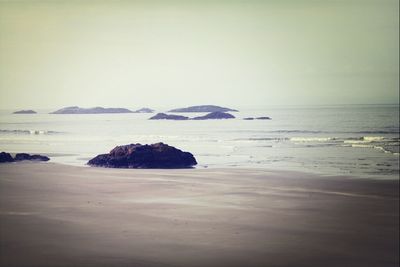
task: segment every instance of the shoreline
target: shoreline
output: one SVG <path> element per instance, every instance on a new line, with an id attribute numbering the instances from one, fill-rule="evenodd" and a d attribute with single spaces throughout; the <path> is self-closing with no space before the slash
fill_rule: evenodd
<path id="1" fill-rule="evenodd" d="M 383 181 L 388 180 L 395 181 L 399 180 L 398 174 L 384 174 L 380 175 L 376 174 L 349 173 L 333 174 L 334 173 L 331 169 L 330 171 L 313 169 L 301 167 L 290 167 L 286 168 L 275 166 L 268 167 L 255 165 L 245 165 L 241 166 L 235 165 L 227 165 L 210 164 L 212 165 L 197 164 L 197 165 L 187 169 L 206 170 L 238 170 L 236 171 L 245 170 L 254 170 L 276 172 L 276 173 L 283 172 L 291 172 L 295 174 L 308 175 L 315 176 L 321 178 L 334 178 L 355 179 L 378 180 Z M 75 160 L 69 161 L 70 160 L 59 161 L 56 159 L 60 157 L 77 156 L 80 154 L 35 152 L 27 152 L 30 154 L 37 154 L 50 157 L 50 161 L 46 163 L 73 167 L 92 168 L 121 169 L 134 170 L 136 169 L 118 168 L 112 168 L 89 166 L 86 162 L 93 158 L 94 156 L 79 158 L 79 160 Z M 24 153 L 22 152 L 7 152 L 14 156 L 18 153 Z M 178 169 L 170 169 L 173 170 L 180 170 Z"/>
<path id="2" fill-rule="evenodd" d="M 399 262 L 398 252 L 399 246 L 399 180 L 328 176 L 301 172 L 246 168 L 214 168 L 166 170 L 158 169 L 122 169 L 82 167 L 56 163 L 29 163 L 0 164 L 0 266 L 201 266 L 397 266 Z"/>

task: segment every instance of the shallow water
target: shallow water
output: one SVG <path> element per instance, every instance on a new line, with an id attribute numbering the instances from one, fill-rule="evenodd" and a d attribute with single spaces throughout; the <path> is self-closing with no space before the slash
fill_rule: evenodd
<path id="1" fill-rule="evenodd" d="M 3 110 L 0 114 L 0 150 L 9 152 L 48 153 L 54 162 L 77 165 L 83 165 L 95 155 L 107 152 L 117 145 L 133 143 L 148 143 L 163 142 L 194 154 L 199 164 L 197 168 L 214 167 L 249 167 L 309 171 L 329 175 L 352 175 L 360 177 L 389 178 L 397 179 L 399 171 L 399 107 L 392 105 L 347 105 L 349 106 L 273 107 L 258 109 L 242 109 L 234 114 L 237 119 L 227 120 L 189 121 L 161 121 L 147 120 L 152 114 L 106 114 L 72 115 L 46 114 L 52 110 L 38 110 L 39 114 L 11 114 L 11 110 Z M 270 116 L 273 120 L 243 120 L 244 117 Z M 188 113 L 183 115 L 193 117 L 202 114 Z"/>

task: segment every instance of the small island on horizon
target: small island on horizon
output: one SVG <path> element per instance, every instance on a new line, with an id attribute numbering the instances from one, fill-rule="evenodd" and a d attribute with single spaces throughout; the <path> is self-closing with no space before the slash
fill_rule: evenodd
<path id="1" fill-rule="evenodd" d="M 192 118 L 192 120 L 201 120 L 218 119 L 232 119 L 236 117 L 228 113 L 224 112 L 217 111 L 215 112 L 211 112 L 203 116 L 200 116 Z"/>
<path id="2" fill-rule="evenodd" d="M 211 112 L 238 112 L 238 110 L 224 107 L 213 105 L 199 105 L 197 106 L 192 106 L 184 108 L 180 108 L 169 110 L 168 112 Z"/>
<path id="3" fill-rule="evenodd" d="M 48 113 L 51 114 L 95 114 L 116 113 L 152 113 L 155 111 L 154 110 L 147 108 L 143 108 L 133 111 L 130 110 L 125 108 L 109 108 L 99 107 L 87 108 L 83 108 L 76 106 L 69 106 L 71 107 L 67 107 Z"/>
<path id="4" fill-rule="evenodd" d="M 105 108 L 101 107 L 85 108 L 81 108 L 77 106 L 69 106 L 71 107 L 67 107 L 48 113 L 51 114 L 93 114 L 114 113 L 134 113 L 131 110 L 123 108 Z"/>
<path id="5" fill-rule="evenodd" d="M 33 110 L 21 110 L 13 112 L 13 114 L 37 114 L 37 112 Z"/>
<path id="6" fill-rule="evenodd" d="M 143 108 L 133 111 L 133 113 L 154 113 L 155 110 L 148 108 Z"/>
<path id="7" fill-rule="evenodd" d="M 246 117 L 242 119 L 244 120 L 271 120 L 271 118 L 267 116 L 264 116 L 260 117 L 254 117 L 256 118 L 252 117 Z"/>
<path id="8" fill-rule="evenodd" d="M 211 112 L 203 116 L 201 116 L 190 118 L 186 116 L 170 114 L 162 113 L 158 113 L 150 118 L 148 119 L 151 120 L 200 120 L 219 119 L 231 119 L 236 117 L 226 112 Z"/>
<path id="9" fill-rule="evenodd" d="M 149 118 L 149 120 L 187 120 L 190 118 L 186 116 L 177 115 L 162 113 L 157 113 L 157 114 Z"/>

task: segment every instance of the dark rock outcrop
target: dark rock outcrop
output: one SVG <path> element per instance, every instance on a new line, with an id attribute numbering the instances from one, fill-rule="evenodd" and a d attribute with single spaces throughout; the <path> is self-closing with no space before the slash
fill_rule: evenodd
<path id="1" fill-rule="evenodd" d="M 94 114 L 113 113 L 133 113 L 131 110 L 123 108 L 105 108 L 101 107 L 87 108 L 81 108 L 77 106 L 73 106 L 69 107 L 66 107 L 50 113 L 51 114 Z"/>
<path id="2" fill-rule="evenodd" d="M 173 110 L 167 111 L 170 112 L 237 112 L 238 110 L 212 105 L 202 105 L 198 106 L 193 106 L 185 108 L 171 109 Z"/>
<path id="3" fill-rule="evenodd" d="M 154 113 L 154 110 L 149 108 L 143 108 L 133 111 L 135 113 Z"/>
<path id="4" fill-rule="evenodd" d="M 36 114 L 37 112 L 33 110 L 19 110 L 21 111 L 16 111 L 12 113 L 14 114 Z"/>
<path id="5" fill-rule="evenodd" d="M 148 119 L 153 120 L 188 120 L 189 118 L 185 116 L 177 115 L 173 115 L 162 113 L 157 113 L 156 115 Z"/>
<path id="6" fill-rule="evenodd" d="M 217 119 L 230 119 L 235 118 L 234 116 L 228 113 L 222 112 L 212 112 L 208 114 L 207 115 L 198 117 L 195 117 L 191 120 L 200 120 Z"/>
<path id="7" fill-rule="evenodd" d="M 17 153 L 13 159 L 9 153 L 3 152 L 1 152 L 0 155 L 0 163 L 8 162 L 21 161 L 25 160 L 36 161 L 47 161 L 51 160 L 46 156 L 38 155 L 32 155 L 25 153 Z"/>
<path id="8" fill-rule="evenodd" d="M 182 151 L 166 144 L 160 143 L 149 145 L 133 144 L 118 146 L 113 149 L 107 154 L 101 154 L 90 160 L 89 159 L 88 165 L 93 166 L 98 166 L 112 168 L 141 168 L 152 169 L 157 168 L 161 169 L 180 168 L 189 168 L 197 164 L 197 163 L 194 157 L 191 153 Z"/>
<path id="9" fill-rule="evenodd" d="M 1 152 L 0 155 L 0 163 L 11 162 L 15 161 L 14 160 L 10 154 L 5 152 Z"/>
<path id="10" fill-rule="evenodd" d="M 17 161 L 29 160 L 34 161 L 47 161 L 51 160 L 46 156 L 38 155 L 32 155 L 25 153 L 18 153 L 17 155 L 16 153 L 14 160 Z"/>

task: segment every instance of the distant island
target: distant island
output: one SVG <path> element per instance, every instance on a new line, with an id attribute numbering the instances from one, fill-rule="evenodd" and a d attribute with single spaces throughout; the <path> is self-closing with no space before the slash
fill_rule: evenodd
<path id="1" fill-rule="evenodd" d="M 131 110 L 123 108 L 105 108 L 101 107 L 85 108 L 81 108 L 77 106 L 73 106 L 69 107 L 66 107 L 50 113 L 51 114 L 94 114 L 115 113 L 134 113 Z"/>
<path id="2" fill-rule="evenodd" d="M 12 113 L 14 114 L 36 114 L 37 112 L 33 110 L 19 110 L 21 111 L 16 111 Z"/>
<path id="3" fill-rule="evenodd" d="M 154 110 L 149 108 L 143 108 L 133 111 L 133 113 L 154 113 Z"/>
<path id="4" fill-rule="evenodd" d="M 198 106 L 194 106 L 183 108 L 174 109 L 167 111 L 170 112 L 238 112 L 238 110 L 212 105 L 200 105 Z"/>
<path id="5" fill-rule="evenodd" d="M 201 120 L 218 119 L 232 119 L 236 117 L 228 113 L 222 112 L 211 112 L 206 115 L 192 118 L 192 120 Z"/>
<path id="6" fill-rule="evenodd" d="M 156 115 L 148 119 L 150 120 L 200 120 L 219 119 L 230 119 L 235 118 L 234 116 L 228 113 L 222 112 L 212 112 L 205 115 L 192 118 L 190 118 L 186 116 L 177 115 L 161 113 L 157 113 Z"/>
<path id="7" fill-rule="evenodd" d="M 151 120 L 188 120 L 189 118 L 185 116 L 177 115 L 173 115 L 162 113 L 158 113 L 155 115 L 148 119 Z"/>
<path id="8" fill-rule="evenodd" d="M 255 120 L 253 119 L 262 120 L 271 120 L 271 118 L 266 116 L 262 117 L 258 117 L 254 118 L 255 117 L 248 117 L 242 119 L 244 120 Z"/>

